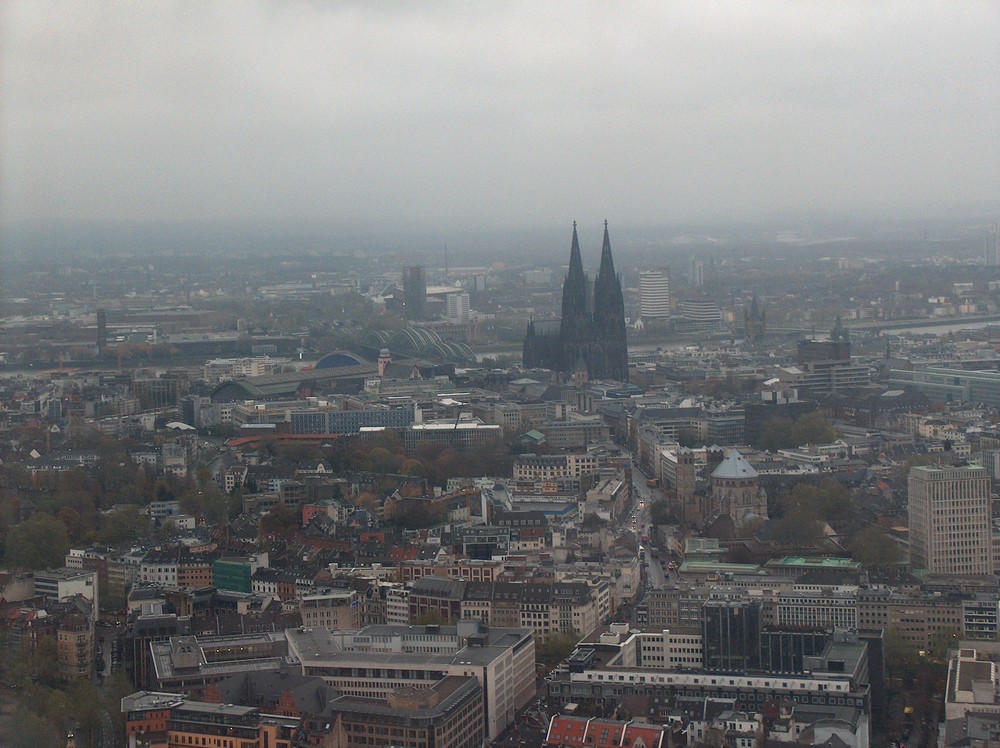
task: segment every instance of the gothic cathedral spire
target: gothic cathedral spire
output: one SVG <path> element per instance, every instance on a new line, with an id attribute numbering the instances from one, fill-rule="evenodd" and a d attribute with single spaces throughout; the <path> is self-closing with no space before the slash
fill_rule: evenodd
<path id="1" fill-rule="evenodd" d="M 563 286 L 562 315 L 555 332 L 547 325 L 544 332 L 533 321 L 529 321 L 523 345 L 523 362 L 526 367 L 542 367 L 572 375 L 578 381 L 585 370 L 587 379 L 614 379 L 627 382 L 628 373 L 626 330 L 622 287 L 615 270 L 606 220 L 599 272 L 593 288 L 589 289 L 583 267 L 576 224 L 574 220 L 569 267 Z M 588 290 L 593 290 L 593 313 L 588 312 Z"/>
<path id="2" fill-rule="evenodd" d="M 581 341 L 589 337 L 590 327 L 590 317 L 586 307 L 586 279 L 584 273 L 576 225 L 574 220 L 569 267 L 563 288 L 561 328 L 564 339 L 574 341 Z"/>

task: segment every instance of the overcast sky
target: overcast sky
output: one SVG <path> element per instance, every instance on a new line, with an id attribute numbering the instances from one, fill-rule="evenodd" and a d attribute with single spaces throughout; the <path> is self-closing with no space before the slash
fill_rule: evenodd
<path id="1" fill-rule="evenodd" d="M 333 226 L 395 225 L 449 230 L 564 225 L 575 218 L 597 231 L 605 216 L 618 225 L 743 218 L 794 210 L 887 211 L 971 205 L 1000 210 L 1000 5 L 996 2 L 692 2 L 394 2 L 56 2 L 7 0 L 0 7 L 0 192 L 3 221 L 126 220 L 318 221 Z"/>

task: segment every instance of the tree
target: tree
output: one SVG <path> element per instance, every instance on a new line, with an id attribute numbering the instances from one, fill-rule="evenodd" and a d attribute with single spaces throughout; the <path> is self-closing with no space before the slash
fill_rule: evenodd
<path id="1" fill-rule="evenodd" d="M 77 728 L 77 735 L 79 739 L 81 730 L 86 736 L 96 737 L 99 728 L 102 705 L 100 695 L 96 687 L 90 680 L 78 679 L 71 684 L 67 690 L 67 700 Z M 97 740 L 91 739 L 90 744 L 96 744 Z"/>
<path id="2" fill-rule="evenodd" d="M 781 417 L 776 417 L 769 420 L 764 427 L 760 436 L 757 441 L 757 446 L 761 449 L 771 451 L 793 447 L 791 434 L 794 422 L 789 418 Z"/>
<path id="3" fill-rule="evenodd" d="M 55 636 L 43 636 L 38 641 L 36 648 L 31 657 L 30 664 L 33 679 L 42 685 L 55 688 L 62 684 L 62 676 L 60 669 L 57 644 Z"/>
<path id="4" fill-rule="evenodd" d="M 883 569 L 897 565 L 900 561 L 900 554 L 898 545 L 888 537 L 881 527 L 877 525 L 870 525 L 856 533 L 849 543 L 849 547 L 855 560 L 861 563 L 865 569 Z"/>
<path id="5" fill-rule="evenodd" d="M 148 537 L 150 533 L 150 525 L 149 518 L 134 507 L 128 507 L 111 512 L 106 516 L 99 532 L 100 542 L 109 545 L 115 545 L 127 543 Z"/>
<path id="6" fill-rule="evenodd" d="M 5 558 L 7 563 L 13 567 L 32 571 L 42 569 L 62 566 L 66 555 L 71 547 L 66 527 L 62 522 L 53 516 L 45 513 L 37 513 L 29 519 L 15 526 L 11 530 L 5 546 Z"/>
<path id="7" fill-rule="evenodd" d="M 945 661 L 949 650 L 956 648 L 962 637 L 960 629 L 952 627 L 935 632 L 931 637 L 929 641 L 929 655 L 934 658 L 940 661 Z"/>
<path id="8" fill-rule="evenodd" d="M 121 586 L 110 586 L 106 589 L 102 589 L 100 595 L 100 607 L 102 612 L 109 613 L 117 613 L 125 610 L 127 602 L 125 593 Z"/>
<path id="9" fill-rule="evenodd" d="M 651 503 L 650 512 L 651 523 L 655 525 L 674 525 L 679 524 L 677 518 L 667 500 L 660 500 Z"/>
<path id="10" fill-rule="evenodd" d="M 101 692 L 101 697 L 104 709 L 110 714 L 116 733 L 120 735 L 124 734 L 125 726 L 125 717 L 120 708 L 122 698 L 134 692 L 134 686 L 126 674 L 122 671 L 112 673 L 110 677 L 105 683 Z"/>
<path id="11" fill-rule="evenodd" d="M 840 483 L 833 479 L 826 479 L 818 483 L 802 482 L 795 485 L 791 492 L 780 497 L 777 503 L 780 514 L 795 508 L 802 510 L 814 518 L 828 521 L 849 519 L 855 510 L 850 492 Z"/>
<path id="12" fill-rule="evenodd" d="M 889 629 L 885 634 L 883 645 L 887 674 L 892 678 L 902 678 L 911 679 L 914 674 L 919 663 L 919 658 L 915 647 L 909 642 L 895 629 Z"/>
<path id="13" fill-rule="evenodd" d="M 8 748 L 62 748 L 66 743 L 65 735 L 61 734 L 59 727 L 30 709 L 19 709 L 16 719 L 10 718 L 4 720 L 5 729 L 2 735 L 2 744 Z"/>
<path id="14" fill-rule="evenodd" d="M 813 411 L 798 418 L 793 425 L 791 437 L 796 447 L 808 444 L 828 444 L 834 441 L 837 435 L 823 414 L 818 411 Z"/>
<path id="15" fill-rule="evenodd" d="M 229 508 L 227 498 L 213 482 L 200 489 L 191 489 L 183 493 L 178 499 L 181 510 L 189 515 L 204 517 L 207 524 L 214 525 L 225 523 L 228 518 Z"/>
<path id="16" fill-rule="evenodd" d="M 578 644 L 580 637 L 574 633 L 552 633 L 539 648 L 535 658 L 551 669 L 570 656 Z"/>
<path id="17" fill-rule="evenodd" d="M 418 616 L 414 619 L 414 624 L 419 625 L 441 625 L 445 624 L 445 620 L 441 613 L 438 609 L 430 609 L 425 613 Z"/>
<path id="18" fill-rule="evenodd" d="M 81 513 L 71 507 L 64 507 L 58 511 L 56 516 L 66 527 L 71 542 L 78 541 L 83 533 L 81 522 Z"/>
<path id="19" fill-rule="evenodd" d="M 299 516 L 283 503 L 280 502 L 261 519 L 259 525 L 259 533 L 262 538 L 273 536 L 286 536 L 294 532 L 299 526 Z"/>
<path id="20" fill-rule="evenodd" d="M 794 547 L 801 547 L 813 545 L 820 537 L 821 533 L 819 524 L 813 514 L 801 508 L 795 507 L 780 518 L 772 521 L 770 529 L 772 539 L 782 545 Z"/>
<path id="21" fill-rule="evenodd" d="M 320 448 L 316 445 L 310 444 L 289 444 L 282 444 L 277 447 L 277 452 L 276 456 L 280 459 L 293 463 L 297 466 L 302 463 L 307 462 L 315 462 L 321 458 Z"/>
<path id="22" fill-rule="evenodd" d="M 761 449 L 772 451 L 793 448 L 809 444 L 828 444 L 836 439 L 837 433 L 820 411 L 815 411 L 803 415 L 794 421 L 786 417 L 776 417 L 769 420 L 763 428 L 755 445 Z"/>
<path id="23" fill-rule="evenodd" d="M 391 522 L 407 529 L 423 529 L 442 524 L 447 520 L 447 508 L 441 504 L 431 506 L 430 502 L 421 500 L 408 500 L 403 504 L 399 513 L 392 518 Z"/>
<path id="24" fill-rule="evenodd" d="M 395 473 L 404 459 L 402 454 L 392 452 L 382 447 L 375 447 L 368 452 L 366 462 L 368 471 L 376 473 Z"/>
<path id="25" fill-rule="evenodd" d="M 423 476 L 425 473 L 424 465 L 418 460 L 411 458 L 405 460 L 400 466 L 399 471 L 401 475 L 408 475 Z"/>

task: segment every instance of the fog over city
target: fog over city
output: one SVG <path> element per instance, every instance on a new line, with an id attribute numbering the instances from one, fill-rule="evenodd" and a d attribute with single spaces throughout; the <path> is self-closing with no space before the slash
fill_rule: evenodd
<path id="1" fill-rule="evenodd" d="M 506 237 L 535 230 L 562 237 L 572 219 L 592 221 L 592 242 L 605 216 L 622 229 L 823 217 L 946 218 L 958 215 L 991 217 L 1000 196 L 1000 45 L 1000 5 L 993 3 L 598 3 L 490 4 L 442 3 L 178 3 L 10 2 L 0 10 L 0 216 L 9 251 L 30 251 L 33 237 L 98 235 L 110 243 L 175 231 L 196 244 L 203 229 L 240 236 L 376 237 L 388 234 L 451 240 L 456 251 L 478 231 Z"/>
<path id="2" fill-rule="evenodd" d="M 1000 745 L 1000 1 L 702 0 L 495 2 L 264 0 L 0 0 L 0 747 L 5 748 L 645 748 L 975 748 Z"/>

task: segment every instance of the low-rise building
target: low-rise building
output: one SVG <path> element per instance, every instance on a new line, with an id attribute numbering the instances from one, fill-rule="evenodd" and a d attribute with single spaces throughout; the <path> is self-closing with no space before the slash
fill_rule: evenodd
<path id="1" fill-rule="evenodd" d="M 122 699 L 121 709 L 125 717 L 125 733 L 131 746 L 148 746 L 152 748 L 183 746 L 195 746 L 210 748 L 292 748 L 301 722 L 300 718 L 266 713 L 256 707 L 213 703 L 188 700 L 180 694 L 140 691 Z"/>
<path id="2" fill-rule="evenodd" d="M 485 716 L 485 735 L 494 741 L 513 721 L 516 714 L 535 696 L 535 650 L 531 632 L 523 629 L 485 629 L 477 621 L 462 621 L 456 626 L 368 626 L 356 632 L 334 632 L 323 628 L 288 630 L 289 654 L 300 663 L 303 675 L 317 675 L 346 696 L 384 700 L 401 687 L 422 688 L 432 686 L 447 676 L 474 677 L 482 690 Z"/>
<path id="3" fill-rule="evenodd" d="M 299 602 L 299 609 L 303 625 L 307 627 L 326 627 L 332 629 L 356 629 L 360 627 L 360 600 L 356 591 L 352 589 L 335 589 L 328 588 L 318 590 L 301 598 Z"/>

